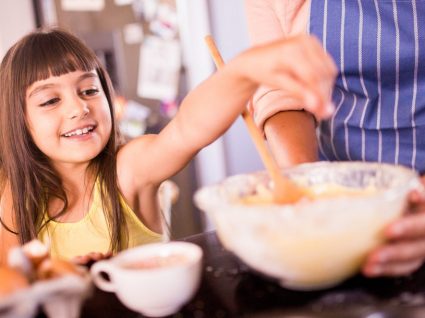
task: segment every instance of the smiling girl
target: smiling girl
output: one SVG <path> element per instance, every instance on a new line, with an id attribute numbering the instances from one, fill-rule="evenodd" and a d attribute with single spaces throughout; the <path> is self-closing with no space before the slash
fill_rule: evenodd
<path id="1" fill-rule="evenodd" d="M 157 203 L 157 191 L 160 184 L 183 168 L 199 150 L 213 141 L 225 132 L 245 106 L 246 102 L 260 84 L 292 89 L 319 118 L 328 114 L 329 96 L 323 93 L 322 85 L 332 87 L 336 67 L 314 38 L 306 36 L 277 42 L 254 48 L 242 53 L 188 94 L 174 119 L 157 135 L 145 135 L 119 146 L 113 104 L 113 90 L 108 76 L 92 51 L 74 36 L 63 30 L 51 29 L 33 32 L 15 44 L 6 54 L 0 66 L 0 169 L 1 192 L 0 263 L 4 263 L 8 249 L 37 237 L 50 245 L 52 256 L 70 259 L 81 256 L 78 260 L 82 262 L 89 260 L 87 254 L 96 259 L 107 253 L 113 253 L 126 248 L 161 240 L 161 221 Z M 280 56 L 291 56 L 287 60 Z"/>

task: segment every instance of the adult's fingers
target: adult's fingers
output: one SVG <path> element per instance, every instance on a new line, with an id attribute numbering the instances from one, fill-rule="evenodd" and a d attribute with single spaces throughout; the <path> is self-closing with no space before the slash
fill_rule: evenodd
<path id="1" fill-rule="evenodd" d="M 425 242 L 424 238 L 419 240 L 415 240 L 399 241 L 395 243 L 387 244 L 382 246 L 370 254 L 368 259 L 368 263 L 375 264 L 381 264 L 399 262 L 422 261 L 425 259 Z"/>
<path id="2" fill-rule="evenodd" d="M 388 239 L 418 239 L 422 238 L 425 239 L 425 211 L 421 211 L 419 212 L 405 215 L 388 226 L 385 232 Z"/>
<path id="3" fill-rule="evenodd" d="M 409 262 L 401 262 L 381 264 L 367 265 L 362 268 L 363 274 L 369 277 L 386 276 L 404 276 L 412 274 L 415 271 L 422 265 L 422 261 L 411 261 Z"/>

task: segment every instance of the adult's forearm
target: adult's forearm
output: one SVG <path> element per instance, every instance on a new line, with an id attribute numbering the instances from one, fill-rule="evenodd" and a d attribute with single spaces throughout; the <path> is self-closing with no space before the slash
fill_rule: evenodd
<path id="1" fill-rule="evenodd" d="M 315 129 L 316 125 L 313 116 L 309 113 L 305 111 L 284 111 L 276 114 L 268 119 L 265 124 L 264 130 L 270 149 L 274 156 L 278 164 L 281 168 L 288 167 L 301 163 L 310 162 L 318 160 L 318 148 Z"/>

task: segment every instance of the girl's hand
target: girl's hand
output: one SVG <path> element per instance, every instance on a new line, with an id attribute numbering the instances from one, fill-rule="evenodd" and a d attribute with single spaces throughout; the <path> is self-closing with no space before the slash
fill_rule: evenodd
<path id="1" fill-rule="evenodd" d="M 413 191 L 410 195 L 409 207 L 407 213 L 400 219 L 394 222 L 386 229 L 385 234 L 388 242 L 370 253 L 363 268 L 363 273 L 367 276 L 396 276 L 409 275 L 420 267 L 423 263 L 425 259 L 425 197 L 416 191 Z M 425 177 L 421 177 L 421 181 L 425 186 Z"/>
<path id="2" fill-rule="evenodd" d="M 79 265 L 90 265 L 90 264 L 100 260 L 109 258 L 112 254 L 111 252 L 105 254 L 97 252 L 92 252 L 90 253 L 85 255 L 74 257 L 72 260 L 73 263 Z"/>
<path id="3" fill-rule="evenodd" d="M 246 51 L 240 55 L 234 61 L 237 66 L 237 61 L 241 61 L 241 67 L 239 68 L 245 77 L 256 83 L 268 86 L 272 88 L 283 89 L 285 93 L 297 100 L 306 110 L 314 114 L 319 120 L 330 116 L 335 109 L 331 101 L 331 94 L 337 73 L 337 69 L 331 57 L 326 53 L 317 39 L 311 36 L 304 35 L 276 41 L 265 45 L 255 47 Z"/>

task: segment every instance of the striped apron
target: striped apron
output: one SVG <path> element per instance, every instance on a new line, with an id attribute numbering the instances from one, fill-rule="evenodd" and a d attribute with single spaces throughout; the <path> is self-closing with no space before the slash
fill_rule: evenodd
<path id="1" fill-rule="evenodd" d="M 425 0 L 311 0 L 309 32 L 319 38 L 327 52 L 333 57 L 340 70 L 332 97 L 337 110 L 331 119 L 320 123 L 318 131 L 320 154 L 322 160 L 353 160 L 385 162 L 404 165 L 415 169 L 422 174 L 425 173 Z"/>

